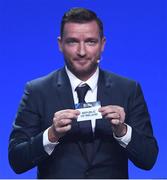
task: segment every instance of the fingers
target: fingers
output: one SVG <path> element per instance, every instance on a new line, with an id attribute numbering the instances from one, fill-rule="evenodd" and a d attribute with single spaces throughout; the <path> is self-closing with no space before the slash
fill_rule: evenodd
<path id="1" fill-rule="evenodd" d="M 77 119 L 77 118 L 80 113 L 78 110 L 68 109 L 66 110 L 62 110 L 55 113 L 53 119 L 53 125 L 52 125 L 56 136 L 61 137 L 65 135 L 65 133 L 71 130 L 71 124 L 73 120 Z M 107 106 L 106 106 L 99 108 L 99 112 L 101 112 L 102 116 L 107 119 L 109 119 L 111 123 L 116 130 L 120 129 L 121 126 L 118 125 L 123 125 L 123 124 L 125 120 L 125 115 L 124 108 L 123 108 L 119 106 L 113 105 L 109 105 Z"/>
<path id="2" fill-rule="evenodd" d="M 119 113 L 113 112 L 107 112 L 109 113 L 104 113 L 106 114 L 102 113 L 102 116 L 105 116 L 106 119 L 119 119 L 120 117 Z"/>
<path id="3" fill-rule="evenodd" d="M 106 106 L 99 108 L 99 110 L 102 114 L 104 117 L 104 118 L 108 119 L 111 123 L 112 127 L 112 129 L 114 133 L 117 137 L 121 137 L 125 135 L 127 131 L 127 127 L 124 122 L 125 120 L 125 113 L 124 108 L 123 108 L 119 106 L 107 105 L 109 106 Z"/>
<path id="4" fill-rule="evenodd" d="M 122 124 L 119 119 L 112 119 L 110 120 L 111 124 L 115 125 L 119 125 Z"/>
<path id="5" fill-rule="evenodd" d="M 57 133 L 57 135 L 58 133 L 61 138 L 65 133 L 71 129 L 71 125 L 69 124 L 63 127 L 59 127 L 55 128 L 55 129 Z"/>
<path id="6" fill-rule="evenodd" d="M 57 136 L 62 137 L 65 133 L 71 129 L 71 124 L 73 120 L 77 119 L 77 118 L 80 113 L 78 110 L 68 109 L 66 110 L 62 110 L 55 113 L 53 119 L 53 125 L 56 137 Z"/>
<path id="7" fill-rule="evenodd" d="M 112 124 L 116 124 L 115 125 L 119 124 L 124 123 L 125 117 L 125 115 L 124 108 L 123 108 L 119 106 L 113 105 L 110 105 L 106 106 L 99 108 L 99 112 L 101 112 L 102 116 L 106 117 L 105 118 L 110 120 Z"/>
<path id="8" fill-rule="evenodd" d="M 70 114 L 75 115 L 79 115 L 80 113 L 78 110 L 68 109 L 64 110 L 61 110 L 55 113 L 54 116 L 55 117 L 59 117 L 59 116 L 64 114 L 65 115 L 69 115 Z"/>

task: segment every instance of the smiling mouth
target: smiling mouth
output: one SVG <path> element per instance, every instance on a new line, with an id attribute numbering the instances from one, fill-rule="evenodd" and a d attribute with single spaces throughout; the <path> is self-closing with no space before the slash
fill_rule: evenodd
<path id="1" fill-rule="evenodd" d="M 89 59 L 85 58 L 78 59 L 77 58 L 73 60 L 78 61 L 87 61 Z"/>
<path id="2" fill-rule="evenodd" d="M 91 59 L 85 58 L 81 58 L 83 59 L 74 59 L 74 61 L 79 62 L 87 62 Z"/>
<path id="3" fill-rule="evenodd" d="M 75 62 L 82 65 L 86 64 L 89 60 L 87 59 L 78 59 L 76 60 L 75 61 Z"/>

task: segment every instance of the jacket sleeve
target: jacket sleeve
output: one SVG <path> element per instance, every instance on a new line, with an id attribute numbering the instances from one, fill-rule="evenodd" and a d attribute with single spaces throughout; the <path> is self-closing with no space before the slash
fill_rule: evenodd
<path id="1" fill-rule="evenodd" d="M 47 153 L 44 151 L 43 144 L 43 133 L 41 129 L 41 116 L 38 107 L 39 107 L 38 103 L 39 101 L 37 98 L 36 93 L 32 92 L 32 90 L 31 83 L 27 83 L 27 85 L 18 110 L 15 121 L 13 124 L 13 129 L 10 136 L 9 142 L 8 155 L 10 164 L 13 170 L 17 173 L 21 173 L 26 171 L 34 167 L 40 163 L 42 161 L 48 157 Z"/>
<path id="2" fill-rule="evenodd" d="M 137 82 L 136 85 L 135 90 L 129 102 L 129 108 L 127 114 L 127 120 L 128 124 L 132 127 L 132 135 L 131 140 L 126 149 L 129 159 L 137 166 L 143 169 L 144 169 L 148 170 L 152 168 L 157 158 L 158 152 L 158 147 L 157 142 L 154 136 L 153 137 L 153 132 L 149 114 L 140 85 Z"/>

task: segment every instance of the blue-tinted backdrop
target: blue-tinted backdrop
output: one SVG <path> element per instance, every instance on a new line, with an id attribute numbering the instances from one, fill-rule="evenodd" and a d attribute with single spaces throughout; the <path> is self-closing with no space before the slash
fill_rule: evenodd
<path id="1" fill-rule="evenodd" d="M 152 119 L 154 133 L 157 138 L 160 149 L 158 159 L 154 167 L 151 171 L 146 171 L 136 168 L 133 164 L 129 163 L 129 170 L 130 178 L 167 178 L 166 164 L 167 160 L 167 147 L 166 143 L 167 133 L 167 80 L 166 44 L 166 34 L 167 28 L 166 19 L 166 7 L 165 0 L 59 0 L 0 0 L 0 178 L 36 178 L 36 168 L 28 172 L 20 175 L 16 175 L 9 166 L 7 154 L 8 140 L 11 128 L 20 99 L 22 95 L 25 83 L 30 80 L 46 74 L 63 65 L 63 59 L 61 54 L 58 50 L 57 41 L 57 37 L 59 33 L 61 17 L 65 11 L 72 7 L 85 7 L 96 11 L 104 23 L 105 33 L 107 40 L 106 48 L 101 63 L 101 67 L 114 72 L 138 81 L 141 83 Z"/>

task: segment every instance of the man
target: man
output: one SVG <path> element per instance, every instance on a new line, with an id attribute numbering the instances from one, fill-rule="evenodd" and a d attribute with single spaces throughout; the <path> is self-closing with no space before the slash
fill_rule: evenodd
<path id="1" fill-rule="evenodd" d="M 128 159 L 132 161 L 137 167 L 148 170 L 152 168 L 156 160 L 158 152 L 158 147 L 153 134 L 149 115 L 140 85 L 136 82 L 102 70 L 99 67 L 99 60 L 105 44 L 105 38 L 103 34 L 103 25 L 101 21 L 94 12 L 83 8 L 74 8 L 64 14 L 61 24 L 61 34 L 58 40 L 60 51 L 64 54 L 65 67 L 54 72 L 44 77 L 28 82 L 16 118 L 10 138 L 9 151 L 9 157 L 10 165 L 16 173 L 22 173 L 37 166 L 38 170 L 38 178 L 109 178 L 128 178 Z M 75 104 L 82 103 L 96 104 L 100 103 L 97 114 L 100 113 L 101 118 L 93 118 L 92 111 L 86 112 L 90 119 L 79 121 L 79 117 L 83 109 L 75 108 Z"/>

